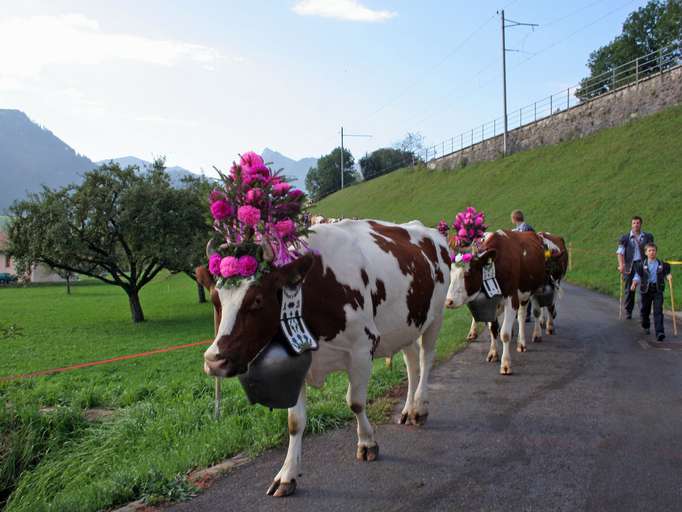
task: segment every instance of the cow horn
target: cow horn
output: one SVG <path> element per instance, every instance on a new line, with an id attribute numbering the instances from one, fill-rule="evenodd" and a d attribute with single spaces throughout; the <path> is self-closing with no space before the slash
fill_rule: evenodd
<path id="1" fill-rule="evenodd" d="M 274 259 L 274 253 L 272 248 L 270 244 L 266 240 L 262 240 L 261 246 L 263 250 L 263 256 L 264 260 L 268 262 L 272 262 Z"/>
<path id="2" fill-rule="evenodd" d="M 207 244 L 206 249 L 206 255 L 209 259 L 210 258 L 212 254 L 216 253 L 216 250 L 214 246 L 213 245 L 213 239 L 210 239 Z"/>

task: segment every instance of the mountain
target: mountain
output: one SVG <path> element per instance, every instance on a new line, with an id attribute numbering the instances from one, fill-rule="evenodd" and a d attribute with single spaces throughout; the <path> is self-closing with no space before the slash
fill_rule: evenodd
<path id="1" fill-rule="evenodd" d="M 130 166 L 137 166 L 141 171 L 152 166 L 152 163 L 133 156 L 121 157 L 97 161 L 95 165 L 99 165 L 111 162 L 118 163 L 120 167 L 124 168 Z M 188 170 L 178 166 L 166 167 L 166 172 L 170 177 L 172 185 L 176 187 L 182 185 L 182 178 L 186 176 L 196 176 L 196 174 Z"/>
<path id="2" fill-rule="evenodd" d="M 82 173 L 92 169 L 96 166 L 91 160 L 75 151 L 50 131 L 33 122 L 22 111 L 14 110 L 0 109 L 0 213 L 8 208 L 15 199 L 24 198 L 28 192 L 38 192 L 43 184 L 53 188 L 80 181 Z"/>
<path id="3" fill-rule="evenodd" d="M 285 156 L 278 152 L 265 147 L 261 155 L 267 164 L 271 166 L 274 171 L 282 169 L 285 176 L 290 177 L 294 185 L 298 188 L 305 190 L 305 179 L 309 169 L 317 165 L 317 159 L 311 157 L 298 160 L 294 160 Z"/>

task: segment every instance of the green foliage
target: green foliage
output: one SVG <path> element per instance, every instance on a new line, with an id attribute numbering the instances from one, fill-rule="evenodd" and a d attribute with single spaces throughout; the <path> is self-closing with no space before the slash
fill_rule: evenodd
<path id="1" fill-rule="evenodd" d="M 619 66 L 672 44 L 682 44 L 682 0 L 652 0 L 644 6 L 631 13 L 624 22 L 621 34 L 608 44 L 591 53 L 588 62 L 590 75 L 581 81 L 581 87 L 576 94 L 580 99 L 588 99 L 610 90 L 614 85 L 610 76 L 594 78 L 610 72 Z M 673 64 L 674 58 L 666 62 L 652 62 L 648 65 L 658 71 Z M 635 74 L 630 77 L 618 77 L 617 87 L 635 80 Z M 646 74 L 646 66 L 640 72 L 640 77 Z"/>
<path id="2" fill-rule="evenodd" d="M 287 441 L 286 411 L 249 405 L 236 378 L 223 381 L 222 419 L 213 420 L 213 380 L 202 372 L 202 355 L 205 345 L 42 378 L 0 383 L 0 508 L 9 496 L 5 512 L 39 512 L 45 510 L 92 511 L 108 509 L 142 497 L 150 504 L 169 499 L 183 499 L 194 491 L 183 476 L 193 469 L 208 466 L 241 452 L 254 455 Z M 21 373 L 138 352 L 210 338 L 212 333 L 211 304 L 197 304 L 187 300 L 193 295 L 194 283 L 183 275 L 167 277 L 163 272 L 141 292 L 153 322 L 135 325 L 126 322 L 127 302 L 114 288 L 88 279 L 74 284 L 72 296 L 64 295 L 60 286 L 38 286 L 0 289 L 0 309 L 25 327 L 25 336 L 0 344 L 0 375 Z M 346 375 L 339 373 L 331 375 L 322 389 L 309 389 L 307 432 L 319 432 L 338 427 L 354 418 L 344 399 L 348 383 Z M 440 361 L 464 345 L 469 319 L 466 310 L 448 311 L 436 351 Z M 368 394 L 374 401 L 406 378 L 402 358 L 397 356 L 392 370 L 385 367 L 383 360 L 376 360 Z M 86 414 L 91 407 L 105 407 L 116 411 L 107 421 L 87 421 Z M 348 437 L 348 454 L 354 453 L 354 438 Z M 386 411 L 386 401 L 380 401 L 380 411 Z M 272 475 L 263 475 L 264 486 Z M 40 322 L 35 321 L 36 310 L 40 312 Z"/>
<path id="3" fill-rule="evenodd" d="M 470 164 L 466 168 L 448 171 L 419 168 L 401 170 L 330 196 L 316 205 L 315 212 L 327 216 L 344 215 L 401 222 L 417 219 L 434 227 L 441 218 L 451 221 L 455 214 L 470 205 L 483 210 L 492 229 L 508 228 L 510 211 L 521 208 L 529 223 L 537 229 L 560 234 L 574 246 L 573 271 L 568 275 L 571 281 L 618 296 L 619 288 L 615 251 L 618 236 L 628 231 L 632 214 L 644 217 L 644 229 L 654 233 L 661 258 L 682 260 L 682 239 L 679 235 L 680 203 L 682 188 L 679 164 L 682 160 L 682 146 L 678 137 L 682 130 L 682 105 L 616 128 L 605 130 L 579 140 L 522 152 L 500 160 Z M 674 278 L 682 281 L 682 267 L 674 266 Z"/>
<path id="4" fill-rule="evenodd" d="M 157 161 L 149 172 L 141 173 L 134 167 L 122 169 L 115 163 L 105 164 L 95 170 L 86 173 L 81 186 L 71 185 L 55 190 L 45 187 L 40 194 L 31 194 L 28 199 L 16 202 L 11 206 L 12 220 L 9 228 L 10 252 L 23 269 L 34 263 L 42 263 L 63 271 L 83 274 L 120 287 L 128 294 L 133 321 L 143 321 L 144 317 L 138 295 L 141 288 L 149 282 L 164 268 L 185 270 L 196 255 L 197 240 L 206 234 L 205 206 L 197 200 L 196 194 L 172 188 L 168 177 L 163 171 L 163 161 Z"/>
<path id="5" fill-rule="evenodd" d="M 415 160 L 414 153 L 400 149 L 388 148 L 381 148 L 360 159 L 359 163 L 365 181 L 369 180 L 396 170 L 413 164 Z"/>
<path id="6" fill-rule="evenodd" d="M 23 336 L 23 329 L 15 323 L 7 323 L 9 324 L 0 323 L 0 340 L 5 339 L 9 339 L 18 337 Z"/>
<path id="7" fill-rule="evenodd" d="M 341 189 L 341 148 L 337 147 L 330 153 L 321 157 L 317 162 L 317 166 L 310 169 L 307 174 L 305 184 L 310 196 L 314 200 L 318 200 Z M 344 148 L 343 156 L 344 158 L 344 187 L 354 184 L 358 179 L 358 175 L 354 169 L 355 161 L 350 151 Z"/>

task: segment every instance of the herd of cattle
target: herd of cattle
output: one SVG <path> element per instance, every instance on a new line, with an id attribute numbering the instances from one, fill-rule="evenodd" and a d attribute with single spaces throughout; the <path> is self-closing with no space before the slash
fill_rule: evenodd
<path id="1" fill-rule="evenodd" d="M 304 322 L 320 344 L 314 354 L 306 382 L 319 387 L 331 371 L 344 370 L 350 375 L 346 400 L 357 419 L 357 459 L 372 461 L 378 457 L 379 449 L 366 413 L 366 400 L 373 358 L 389 356 L 402 350 L 408 375 L 408 391 L 399 422 L 422 425 L 428 416 L 428 381 L 445 307 L 455 308 L 477 299 L 484 291 L 484 272 L 494 264 L 495 278 L 502 296 L 495 314 L 497 320 L 488 323 L 490 342 L 488 361 L 498 361 L 497 337 L 502 341 L 500 372 L 507 375 L 512 372 L 510 346 L 514 321 L 518 319 L 517 352 L 526 351 L 525 318 L 532 296 L 548 285 L 557 289 L 566 271 L 567 257 L 563 238 L 546 233 L 499 231 L 487 233 L 478 252 L 465 268 L 451 262 L 451 249 L 444 235 L 415 221 L 401 225 L 371 220 L 346 220 L 313 226 L 308 239 L 310 251 L 290 264 L 273 270 L 257 281 L 245 280 L 237 287 L 213 289 L 211 295 L 215 308 L 216 334 L 214 342 L 204 354 L 204 369 L 210 376 L 229 377 L 245 372 L 248 363 L 278 334 L 281 290 L 285 285 L 302 287 Z M 269 495 L 286 496 L 294 493 L 301 470 L 302 435 L 306 425 L 306 389 L 303 385 L 295 406 L 288 410 L 289 447 L 284 464 L 267 491 Z M 534 307 L 533 341 L 540 341 L 543 319 L 547 334 L 552 334 L 556 307 L 551 302 L 544 313 Z M 472 321 L 469 339 L 477 337 L 476 322 Z"/>

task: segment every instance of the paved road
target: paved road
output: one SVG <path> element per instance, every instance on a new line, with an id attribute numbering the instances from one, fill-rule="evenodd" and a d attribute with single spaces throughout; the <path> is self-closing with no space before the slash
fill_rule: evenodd
<path id="1" fill-rule="evenodd" d="M 575 511 L 682 511 L 682 351 L 648 347 L 635 320 L 618 322 L 615 300 L 569 285 L 560 307 L 556 335 L 539 344 L 530 344 L 527 354 L 513 353 L 513 376 L 498 376 L 498 365 L 484 362 L 488 342 L 477 342 L 433 372 L 429 422 L 422 428 L 382 424 L 376 433 L 382 454 L 376 463 L 355 462 L 355 426 L 304 439 L 303 472 L 296 495 L 282 500 L 265 496 L 266 488 L 284 460 L 285 449 L 273 450 L 217 481 L 208 491 L 191 501 L 172 507 L 173 511 L 403 511 Z"/>

